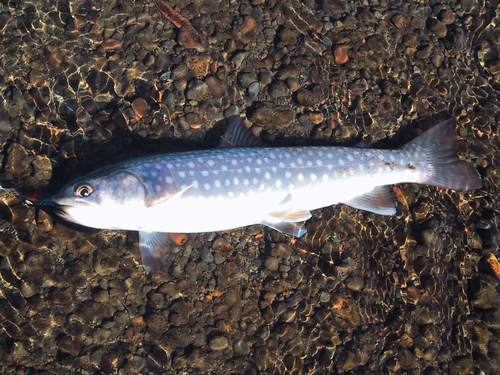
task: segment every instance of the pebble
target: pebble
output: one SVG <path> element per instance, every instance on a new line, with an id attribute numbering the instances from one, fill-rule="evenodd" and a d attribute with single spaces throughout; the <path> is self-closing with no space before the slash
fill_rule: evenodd
<path id="1" fill-rule="evenodd" d="M 275 81 L 274 83 L 270 85 L 269 91 L 270 95 L 276 98 L 289 96 L 289 91 L 285 83 L 281 81 Z"/>
<path id="2" fill-rule="evenodd" d="M 249 354 L 250 352 L 250 348 L 247 342 L 247 341 L 240 339 L 238 340 L 236 340 L 233 344 L 233 349 L 236 354 L 241 356 L 245 356 Z"/>
<path id="3" fill-rule="evenodd" d="M 204 82 L 197 79 L 193 79 L 189 81 L 187 88 L 186 96 L 189 100 L 193 100 L 198 102 L 203 100 L 207 98 L 210 92 L 207 83 Z"/>
<path id="4" fill-rule="evenodd" d="M 336 46 L 334 50 L 334 55 L 335 63 L 339 64 L 340 65 L 347 63 L 349 60 L 349 58 L 347 52 L 348 48 L 345 46 Z"/>
<path id="5" fill-rule="evenodd" d="M 224 336 L 216 336 L 210 340 L 209 345 L 210 349 L 215 350 L 223 350 L 227 348 L 229 344 L 229 343 L 228 339 Z"/>
<path id="6" fill-rule="evenodd" d="M 264 264 L 266 268 L 267 269 L 271 271 L 275 271 L 277 270 L 279 266 L 279 262 L 277 258 L 271 257 L 270 257 L 265 260 Z"/>
<path id="7" fill-rule="evenodd" d="M 234 105 L 233 105 L 228 108 L 228 109 L 224 111 L 224 116 L 225 118 L 229 118 L 233 116 L 241 114 L 240 113 L 240 109 L 238 106 Z"/>
<path id="8" fill-rule="evenodd" d="M 283 106 L 274 106 L 263 103 L 257 103 L 256 108 L 251 117 L 251 121 L 262 125 L 273 126 L 279 129 L 284 127 L 290 124 L 294 117 L 295 113 L 291 108 Z"/>
<path id="9" fill-rule="evenodd" d="M 260 83 L 258 82 L 253 82 L 249 85 L 248 90 L 249 98 L 252 100 L 256 99 L 259 93 L 260 89 Z"/>
<path id="10" fill-rule="evenodd" d="M 442 38 L 446 37 L 447 33 L 447 28 L 445 23 L 438 20 L 432 20 L 429 28 L 438 38 Z"/>

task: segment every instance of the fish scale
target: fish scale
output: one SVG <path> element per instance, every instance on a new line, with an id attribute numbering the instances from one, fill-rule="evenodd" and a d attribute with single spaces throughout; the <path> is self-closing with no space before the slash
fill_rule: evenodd
<path id="1" fill-rule="evenodd" d="M 193 233 L 226 230 L 254 224 L 262 224 L 291 235 L 301 236 L 307 232 L 303 223 L 311 217 L 310 211 L 333 204 L 342 203 L 361 209 L 384 215 L 394 214 L 396 209 L 387 185 L 405 182 L 419 183 L 460 190 L 472 190 L 483 186 L 474 167 L 456 157 L 457 142 L 454 130 L 455 121 L 450 119 L 434 127 L 398 150 L 379 150 L 363 148 L 329 147 L 292 147 L 274 148 L 266 147 L 246 129 L 242 119 L 234 116 L 218 148 L 213 150 L 193 151 L 138 158 L 104 168 L 70 183 L 53 198 L 31 202 L 42 208 L 56 207 L 58 214 L 68 221 L 95 228 L 138 230 L 144 267 L 148 271 L 158 268 L 161 250 L 170 246 L 169 233 Z"/>

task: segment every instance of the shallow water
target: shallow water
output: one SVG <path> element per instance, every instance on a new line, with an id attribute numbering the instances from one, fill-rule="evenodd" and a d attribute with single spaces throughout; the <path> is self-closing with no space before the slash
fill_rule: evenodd
<path id="1" fill-rule="evenodd" d="M 72 177 L 115 160 L 157 152 L 209 148 L 217 143 L 221 118 L 244 112 L 254 132 L 273 145 L 355 144 L 362 140 L 394 149 L 446 117 L 456 117 L 461 156 L 476 165 L 485 186 L 474 192 L 458 192 L 414 185 L 397 186 L 398 215 L 383 217 L 339 205 L 314 212 L 305 238 L 298 240 L 258 225 L 228 232 L 179 236 L 173 266 L 156 278 L 147 277 L 141 265 L 136 233 L 71 229 L 44 214 L 23 206 L 4 191 L 0 191 L 0 326 L 0 366 L 5 373 L 235 373 L 325 373 L 329 372 L 388 373 L 494 373 L 500 356 L 499 236 L 499 55 L 500 17 L 498 1 L 401 2 L 372 0 L 358 5 L 336 1 L 288 1 L 284 6 L 274 0 L 169 2 L 193 27 L 200 39 L 165 19 L 153 2 L 32 1 L 4 2 L 0 5 L 0 146 L 0 184 L 24 193 L 55 191 Z"/>

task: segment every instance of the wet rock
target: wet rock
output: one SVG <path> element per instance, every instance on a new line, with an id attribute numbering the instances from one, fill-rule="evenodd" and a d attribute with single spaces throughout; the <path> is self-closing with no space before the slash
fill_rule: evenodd
<path id="1" fill-rule="evenodd" d="M 210 94 L 215 98 L 219 98 L 223 97 L 226 92 L 226 86 L 224 82 L 219 78 L 212 76 L 205 78 L 205 83 L 207 84 Z"/>
<path id="2" fill-rule="evenodd" d="M 208 75 L 210 65 L 212 61 L 211 57 L 207 55 L 196 55 L 187 58 L 186 65 L 193 73 L 197 78 L 202 78 Z"/>
<path id="3" fill-rule="evenodd" d="M 189 100 L 193 100 L 198 102 L 203 100 L 207 98 L 210 92 L 207 83 L 204 82 L 196 79 L 190 80 L 187 89 L 186 96 Z"/>
<path id="4" fill-rule="evenodd" d="M 137 118 L 139 119 L 145 116 L 148 110 L 148 105 L 145 99 L 141 98 L 136 98 L 132 103 L 132 108 Z"/>
<path id="5" fill-rule="evenodd" d="M 335 63 L 342 65 L 348 62 L 349 60 L 348 53 L 347 55 L 348 48 L 345 46 L 337 46 L 336 48 L 335 46 L 334 53 Z"/>
<path id="6" fill-rule="evenodd" d="M 305 106 L 310 108 L 314 108 L 315 106 L 319 105 L 322 100 L 322 98 L 319 92 L 307 89 L 304 88 L 297 91 L 297 99 L 298 103 Z"/>
<path id="7" fill-rule="evenodd" d="M 16 178 L 20 178 L 29 172 L 29 167 L 31 159 L 28 154 L 25 148 L 17 143 L 14 143 L 9 147 L 7 159 L 5 166 L 5 171 L 9 173 Z"/>
<path id="8" fill-rule="evenodd" d="M 457 16 L 455 12 L 450 10 L 445 10 L 440 13 L 439 18 L 445 25 L 453 24 L 455 21 Z"/>
<path id="9" fill-rule="evenodd" d="M 274 106 L 263 103 L 257 103 L 256 108 L 250 118 L 252 122 L 268 126 L 272 126 L 279 129 L 284 127 L 290 124 L 294 117 L 295 113 L 291 108 L 283 106 Z"/>
<path id="10" fill-rule="evenodd" d="M 210 340 L 209 345 L 210 349 L 215 350 L 223 350 L 227 348 L 229 344 L 229 343 L 228 339 L 224 336 L 216 336 Z"/>
<path id="11" fill-rule="evenodd" d="M 2 136 L 8 133 L 12 130 L 12 126 L 10 122 L 4 119 L 0 119 L 0 136 Z"/>
<path id="12" fill-rule="evenodd" d="M 270 87 L 269 92 L 271 96 L 278 98 L 279 97 L 285 97 L 289 95 L 289 91 L 285 83 L 281 81 L 277 81 L 270 85 Z"/>
<path id="13" fill-rule="evenodd" d="M 233 349 L 236 354 L 241 356 L 245 356 L 249 354 L 250 352 L 250 348 L 248 344 L 245 340 L 239 339 L 240 340 L 236 340 L 233 344 Z"/>
<path id="14" fill-rule="evenodd" d="M 443 38 L 446 36 L 447 32 L 447 28 L 445 23 L 438 20 L 432 20 L 429 29 L 439 38 Z"/>
<path id="15" fill-rule="evenodd" d="M 249 98 L 253 100 L 256 99 L 259 93 L 260 87 L 260 83 L 258 82 L 254 82 L 249 85 L 248 90 Z"/>
<path id="16" fill-rule="evenodd" d="M 269 257 L 271 258 L 267 258 L 264 263 L 267 270 L 268 269 L 270 271 L 275 271 L 277 270 L 279 266 L 279 260 L 273 257 Z"/>

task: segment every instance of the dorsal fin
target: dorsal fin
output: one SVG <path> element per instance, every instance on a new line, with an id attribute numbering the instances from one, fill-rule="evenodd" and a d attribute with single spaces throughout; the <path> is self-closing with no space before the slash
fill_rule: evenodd
<path id="1" fill-rule="evenodd" d="M 219 148 L 240 147 L 262 147 L 264 144 L 261 139 L 258 138 L 251 133 L 245 125 L 243 119 L 238 116 L 232 116 L 229 120 L 229 126 L 227 130 L 222 137 L 220 141 L 218 146 Z"/>

